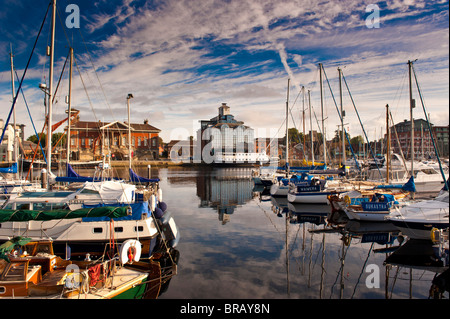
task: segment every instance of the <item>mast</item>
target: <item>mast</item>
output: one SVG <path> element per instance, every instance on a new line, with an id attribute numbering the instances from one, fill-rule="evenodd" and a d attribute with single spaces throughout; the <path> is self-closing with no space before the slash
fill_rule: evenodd
<path id="1" fill-rule="evenodd" d="M 18 152 L 17 151 L 16 130 L 16 112 L 14 107 L 13 112 L 13 133 L 14 131 L 13 140 L 13 163 L 17 163 Z M 12 44 L 11 46 L 10 56 L 11 74 L 11 79 L 12 97 L 12 101 L 14 101 L 15 97 L 14 73 L 13 57 L 12 48 Z M 17 172 L 16 174 L 15 178 L 17 178 Z"/>
<path id="2" fill-rule="evenodd" d="M 52 115 L 53 93 L 53 74 L 54 54 L 55 32 L 56 7 L 56 0 L 52 0 L 52 15 L 51 30 L 51 34 L 50 57 L 49 83 L 48 98 L 48 107 L 47 130 L 47 155 L 46 153 L 47 159 L 47 176 L 50 177 L 51 167 L 51 155 L 52 147 L 51 143 L 52 137 Z M 49 183 L 46 184 L 49 185 Z"/>
<path id="3" fill-rule="evenodd" d="M 70 58 L 69 79 L 69 85 L 68 106 L 68 122 L 67 139 L 66 137 L 67 143 L 67 168 L 68 166 L 70 161 L 71 131 L 71 114 L 72 108 L 71 110 L 72 96 L 72 82 L 73 62 L 73 48 L 70 48 L 69 55 L 70 53 Z"/>
<path id="4" fill-rule="evenodd" d="M 314 156 L 313 139 L 312 122 L 312 118 L 311 101 L 310 90 L 308 90 L 308 99 L 309 103 L 310 119 L 310 132 L 311 146 L 311 150 L 312 166 L 314 166 Z"/>
<path id="5" fill-rule="evenodd" d="M 412 61 L 408 60 L 409 74 L 409 91 L 410 107 L 410 111 L 411 131 L 411 176 L 414 176 L 414 124 L 413 113 L 413 109 L 415 106 L 415 101 L 412 97 Z"/>
<path id="6" fill-rule="evenodd" d="M 285 153 L 286 169 L 286 176 L 288 175 L 289 171 L 289 165 L 288 161 L 289 151 L 289 145 L 288 128 L 288 124 L 289 106 L 289 89 L 290 79 L 288 78 L 287 92 L 286 109 L 286 149 Z"/>
<path id="7" fill-rule="evenodd" d="M 322 70 L 322 63 L 319 63 L 319 67 L 320 85 L 320 90 L 321 104 L 322 122 L 322 126 L 323 144 L 324 164 L 325 166 L 326 164 L 327 153 L 326 150 L 326 137 L 324 123 L 324 118 L 323 99 L 323 89 Z"/>
<path id="8" fill-rule="evenodd" d="M 305 126 L 305 88 L 306 87 L 302 86 L 303 105 L 303 110 L 302 114 L 303 120 L 303 153 L 305 154 L 306 147 L 306 143 Z"/>
<path id="9" fill-rule="evenodd" d="M 346 159 L 345 152 L 345 140 L 344 121 L 344 114 L 343 105 L 342 86 L 342 71 L 339 67 L 338 69 L 339 77 L 340 98 L 341 118 L 342 139 L 342 166 L 343 164 L 345 169 L 345 163 Z"/>
<path id="10" fill-rule="evenodd" d="M 386 148 L 386 183 L 389 184 L 390 163 L 390 138 L 389 119 L 389 106 L 390 105 L 386 104 L 386 137 L 387 141 Z"/>
<path id="11" fill-rule="evenodd" d="M 131 155 L 131 131 L 130 114 L 130 99 L 134 97 L 133 96 L 130 92 L 127 97 L 127 101 L 128 117 L 128 138 L 129 156 L 129 169 L 131 169 L 131 160 L 132 162 Z"/>

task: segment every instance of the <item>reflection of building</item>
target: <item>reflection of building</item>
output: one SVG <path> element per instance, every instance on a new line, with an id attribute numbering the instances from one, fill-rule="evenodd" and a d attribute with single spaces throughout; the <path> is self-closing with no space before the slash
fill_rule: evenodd
<path id="1" fill-rule="evenodd" d="M 229 169 L 219 169 L 211 171 L 211 175 L 205 176 L 203 175 L 197 176 L 197 196 L 201 198 L 200 207 L 209 207 L 216 208 L 219 215 L 219 219 L 224 224 L 229 221 L 230 214 L 233 214 L 236 207 L 244 204 L 252 199 L 253 182 L 249 177 L 249 171 L 246 172 L 241 170 Z"/>

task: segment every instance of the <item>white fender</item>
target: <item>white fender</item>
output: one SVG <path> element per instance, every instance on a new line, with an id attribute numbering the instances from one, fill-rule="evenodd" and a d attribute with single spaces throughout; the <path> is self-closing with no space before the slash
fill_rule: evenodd
<path id="1" fill-rule="evenodd" d="M 120 246 L 119 257 L 120 261 L 122 264 L 126 264 L 127 262 L 132 263 L 135 261 L 139 261 L 141 254 L 141 243 L 137 240 L 129 239 L 122 243 L 121 248 Z"/>
<path id="2" fill-rule="evenodd" d="M 150 208 L 152 212 L 154 212 L 156 207 L 156 197 L 153 193 L 150 198 Z"/>
<path id="3" fill-rule="evenodd" d="M 160 188 L 158 188 L 158 201 L 161 202 L 162 202 L 162 189 Z"/>

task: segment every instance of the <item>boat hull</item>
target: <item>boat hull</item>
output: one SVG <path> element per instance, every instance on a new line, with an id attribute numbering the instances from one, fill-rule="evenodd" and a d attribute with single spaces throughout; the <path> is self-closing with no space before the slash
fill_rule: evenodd
<path id="1" fill-rule="evenodd" d="M 332 194 L 332 192 L 307 192 L 303 193 L 288 193 L 287 197 L 289 202 L 294 203 L 315 204 L 329 204 L 328 196 Z"/>

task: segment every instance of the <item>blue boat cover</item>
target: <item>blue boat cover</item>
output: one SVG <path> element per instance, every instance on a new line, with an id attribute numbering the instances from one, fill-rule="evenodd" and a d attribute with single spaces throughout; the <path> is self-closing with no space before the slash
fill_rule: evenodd
<path id="1" fill-rule="evenodd" d="M 157 179 L 150 179 L 139 176 L 130 168 L 129 170 L 130 180 L 131 182 L 138 183 L 147 183 L 158 182 L 161 180 Z"/>
<path id="2" fill-rule="evenodd" d="M 11 166 L 7 167 L 1 167 L 0 169 L 0 173 L 13 173 L 13 174 L 17 173 L 18 169 L 17 163 L 13 163 Z"/>

